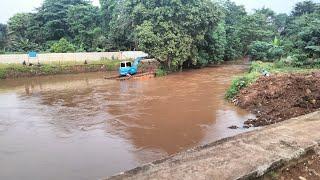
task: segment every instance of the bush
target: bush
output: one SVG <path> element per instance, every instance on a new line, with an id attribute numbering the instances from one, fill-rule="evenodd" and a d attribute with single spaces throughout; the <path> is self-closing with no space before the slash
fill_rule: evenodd
<path id="1" fill-rule="evenodd" d="M 235 97 L 239 92 L 242 89 L 246 87 L 256 80 L 259 77 L 260 73 L 256 72 L 251 72 L 253 73 L 249 73 L 241 77 L 238 77 L 233 80 L 232 83 L 231 87 L 228 89 L 226 95 L 225 95 L 227 99 L 231 99 Z"/>
<path id="2" fill-rule="evenodd" d="M 274 72 L 272 71 L 276 68 L 275 67 L 274 63 L 267 63 L 259 61 L 255 61 L 254 63 L 253 61 L 250 67 L 249 72 L 244 75 L 240 77 L 236 77 L 232 82 L 232 83 L 225 96 L 229 100 L 233 98 L 238 94 L 240 90 L 248 86 L 252 83 L 256 81 L 263 72 L 263 71 Z"/>
<path id="3" fill-rule="evenodd" d="M 167 75 L 167 71 L 163 69 L 159 68 L 156 70 L 156 77 L 160 77 L 165 76 Z"/>
<path id="4" fill-rule="evenodd" d="M 7 70 L 6 68 L 2 67 L 0 67 L 0 79 L 5 79 L 6 78 Z M 1 66 L 1 65 L 0 64 L 0 66 Z"/>
<path id="5" fill-rule="evenodd" d="M 41 66 L 41 72 L 45 74 L 54 74 L 59 72 L 59 67 L 54 65 L 44 64 L 46 65 Z"/>
<path id="6" fill-rule="evenodd" d="M 273 46 L 271 44 L 266 42 L 260 41 L 255 41 L 249 45 L 249 50 L 248 54 L 251 56 L 252 60 L 260 60 L 264 61 L 268 60 L 268 53 L 269 49 Z"/>
<path id="7" fill-rule="evenodd" d="M 251 56 L 252 60 L 260 60 L 264 61 L 277 60 L 281 59 L 282 56 L 285 55 L 285 52 L 282 46 L 279 46 L 279 40 L 275 39 L 275 42 L 271 43 L 260 41 L 256 41 L 250 44 L 252 45 L 249 46 L 249 50 L 248 54 Z"/>
<path id="8" fill-rule="evenodd" d="M 307 60 L 308 58 L 307 54 L 301 53 L 297 54 L 292 55 L 292 66 L 297 67 L 301 67 L 307 64 Z"/>
<path id="9" fill-rule="evenodd" d="M 206 52 L 202 50 L 200 50 L 198 54 L 198 57 L 197 66 L 202 67 L 206 66 L 207 65 L 208 65 L 210 58 L 209 54 Z"/>
<path id="10" fill-rule="evenodd" d="M 64 53 L 71 52 L 75 52 L 76 49 L 74 45 L 66 40 L 65 38 L 61 38 L 60 40 L 52 45 L 50 49 L 51 49 L 51 52 L 58 53 Z"/>
<path id="11" fill-rule="evenodd" d="M 255 61 L 257 62 L 252 62 L 249 70 L 249 73 L 261 73 L 264 71 L 262 70 L 270 71 L 274 68 L 274 64 L 272 63 L 266 63 L 259 61 Z"/>
<path id="12" fill-rule="evenodd" d="M 281 59 L 281 58 L 285 53 L 284 49 L 282 47 L 278 46 L 275 46 L 271 47 L 268 51 L 267 57 L 268 59 L 277 60 L 275 59 L 279 60 Z"/>

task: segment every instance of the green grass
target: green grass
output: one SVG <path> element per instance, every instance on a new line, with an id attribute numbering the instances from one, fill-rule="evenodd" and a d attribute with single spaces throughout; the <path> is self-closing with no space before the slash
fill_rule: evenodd
<path id="1" fill-rule="evenodd" d="M 105 66 L 108 71 L 110 71 L 117 70 L 119 66 L 120 62 L 121 61 L 115 60 L 101 60 L 97 61 L 88 61 L 88 64 L 85 65 L 83 61 L 83 63 L 79 62 L 73 62 L 71 61 L 63 62 L 63 64 L 59 64 L 59 62 L 55 62 L 50 64 L 42 64 L 40 67 L 36 66 L 24 66 L 21 64 L 4 64 L 0 63 L 0 79 L 6 79 L 9 75 L 9 77 L 13 76 L 10 74 L 22 74 L 24 73 L 32 75 L 36 74 L 49 75 L 59 74 L 66 73 L 72 73 L 72 67 L 78 66 L 81 65 L 86 66 L 86 69 L 91 70 L 97 69 L 97 65 Z"/>
<path id="2" fill-rule="evenodd" d="M 260 74 L 256 72 L 251 72 L 253 73 L 247 73 L 242 76 L 234 78 L 231 85 L 227 91 L 225 96 L 226 96 L 227 99 L 231 99 L 235 97 L 239 92 L 242 89 L 246 87 L 250 84 L 256 81 L 260 75 Z"/>
<path id="3" fill-rule="evenodd" d="M 230 100 L 234 98 L 239 92 L 242 89 L 248 86 L 254 82 L 261 76 L 263 71 L 267 71 L 272 74 L 291 73 L 308 73 L 317 70 L 319 70 L 319 67 L 315 66 L 311 67 L 297 67 L 289 66 L 285 64 L 280 61 L 272 63 L 257 61 L 256 61 L 251 63 L 249 71 L 241 76 L 235 77 L 233 80 L 231 85 L 227 91 L 225 97 Z"/>

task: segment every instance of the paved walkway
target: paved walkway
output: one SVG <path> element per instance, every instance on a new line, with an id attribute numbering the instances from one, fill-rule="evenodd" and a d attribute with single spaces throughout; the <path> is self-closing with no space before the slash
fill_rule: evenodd
<path id="1" fill-rule="evenodd" d="M 151 163 L 110 178 L 111 179 L 188 179 L 192 180 L 195 179 L 241 179 L 250 176 L 258 176 L 265 173 L 268 168 L 273 167 L 281 162 L 290 160 L 303 154 L 308 150 L 312 149 L 318 146 L 320 142 L 320 111 L 318 112 L 292 119 L 278 124 L 269 126 L 261 129 L 229 138 L 201 147 L 195 148 L 168 158 Z"/>

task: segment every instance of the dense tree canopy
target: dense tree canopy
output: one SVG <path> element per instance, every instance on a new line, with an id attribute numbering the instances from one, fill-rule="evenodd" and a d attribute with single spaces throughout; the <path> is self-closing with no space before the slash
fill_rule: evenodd
<path id="1" fill-rule="evenodd" d="M 308 58 L 317 61 L 320 55 L 320 4 L 312 1 L 298 2 L 290 14 L 278 14 L 267 8 L 258 9 L 248 14 L 243 6 L 239 6 L 230 0 L 221 0 L 217 1 L 205 0 L 100 0 L 100 7 L 93 6 L 89 0 L 45 0 L 41 6 L 33 13 L 19 13 L 10 18 L 7 25 L 0 24 L 0 51 L 15 52 L 26 52 L 32 50 L 47 52 L 67 52 L 137 50 L 142 50 L 161 61 L 164 66 L 173 70 L 188 67 L 201 66 L 226 60 L 232 60 L 241 58 L 249 55 L 252 59 L 267 60 L 277 60 L 283 57 L 289 56 L 300 64 L 304 64 Z"/>
<path id="2" fill-rule="evenodd" d="M 7 29 L 7 25 L 3 24 L 0 23 L 0 52 L 4 52 L 7 45 L 7 38 L 8 34 Z"/>
<path id="3" fill-rule="evenodd" d="M 221 13 L 218 7 L 210 1 L 202 0 L 195 0 L 183 1 L 167 0 L 162 2 L 142 3 L 136 6 L 140 9 L 139 11 L 135 10 L 133 21 L 135 25 L 138 25 L 136 29 L 137 39 L 136 41 L 141 49 L 148 53 L 153 55 L 161 61 L 166 63 L 171 70 L 171 66 L 182 68 L 184 63 L 196 65 L 198 60 L 202 56 L 198 56 L 200 50 L 211 54 L 210 50 L 203 46 L 204 43 L 211 45 L 207 36 L 214 36 L 213 33 L 217 26 L 217 23 L 220 21 Z M 144 12 L 141 14 L 137 14 L 137 12 Z"/>
<path id="4" fill-rule="evenodd" d="M 233 2 L 229 0 L 226 0 L 222 6 L 224 11 L 225 17 L 225 21 L 226 39 L 227 41 L 225 49 L 225 55 L 224 59 L 227 60 L 231 60 L 239 58 L 244 55 L 243 54 L 243 46 L 241 42 L 241 36 L 240 38 L 241 29 L 240 27 L 242 20 L 247 14 L 244 7 L 242 6 L 238 6 Z"/>
<path id="5" fill-rule="evenodd" d="M 77 5 L 70 8 L 69 9 L 67 15 L 67 23 L 69 27 L 69 30 L 71 34 L 70 36 L 73 37 L 73 41 L 80 46 L 80 49 L 84 51 L 94 51 L 98 49 L 96 48 L 101 48 L 103 42 L 100 42 L 102 34 L 102 30 L 99 24 L 101 21 L 101 15 L 96 13 L 100 11 L 99 10 L 98 7 L 95 7 L 91 5 Z"/>

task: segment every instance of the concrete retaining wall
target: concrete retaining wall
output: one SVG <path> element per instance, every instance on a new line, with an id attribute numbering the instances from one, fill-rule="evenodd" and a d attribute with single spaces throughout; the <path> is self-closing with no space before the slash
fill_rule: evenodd
<path id="1" fill-rule="evenodd" d="M 103 52 L 81 53 L 52 53 L 38 54 L 38 58 L 35 58 L 29 59 L 27 54 L 18 54 L 4 55 L 0 55 L 0 63 L 7 63 L 5 64 L 14 63 L 21 63 L 24 61 L 34 63 L 38 62 L 38 60 L 42 63 L 47 63 L 58 62 L 63 64 L 65 62 L 84 62 L 85 60 L 90 61 L 94 61 L 104 59 L 111 59 L 120 60 L 129 59 L 133 59 L 137 57 L 145 55 L 145 53 L 141 51 L 124 51 L 122 52 Z"/>
<path id="2" fill-rule="evenodd" d="M 256 179 L 269 172 L 282 166 L 288 162 L 300 157 L 309 151 L 319 148 L 320 140 L 320 133 L 319 129 L 320 123 L 320 111 L 314 113 L 299 117 L 260 129 L 233 137 L 225 139 L 209 144 L 182 152 L 176 155 L 141 166 L 134 169 L 109 178 L 113 180 L 136 179 L 142 180 L 155 179 L 161 180 L 182 179 L 190 180 L 197 179 L 201 180 L 212 179 L 226 180 L 239 179 Z"/>

